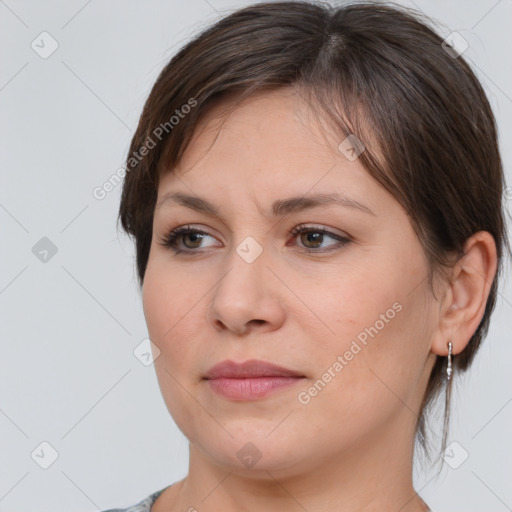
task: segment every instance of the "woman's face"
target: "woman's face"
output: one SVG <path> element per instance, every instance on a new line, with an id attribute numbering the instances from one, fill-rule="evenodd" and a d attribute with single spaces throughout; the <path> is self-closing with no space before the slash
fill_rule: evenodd
<path id="1" fill-rule="evenodd" d="M 323 136 L 319 125 L 309 121 L 304 104 L 291 88 L 253 96 L 221 120 L 227 100 L 208 111 L 176 171 L 164 175 L 159 184 L 151 248 L 143 288 L 143 304 L 150 337 L 161 352 L 155 361 L 158 381 L 168 409 L 197 456 L 216 465 L 290 472 L 336 462 L 395 442 L 394 451 L 409 450 L 416 417 L 434 359 L 430 349 L 437 313 L 428 288 L 426 259 L 405 211 L 364 169 L 347 142 Z M 270 370 L 264 379 L 260 368 L 242 376 L 230 373 L 216 379 L 205 378 L 212 367 L 227 360 L 237 363 L 258 359 L 291 370 L 295 376 L 280 377 Z M 169 247 L 164 244 L 171 230 L 185 226 L 202 233 L 181 233 Z M 172 199 L 171 194 L 190 196 L 189 200 Z M 308 228 L 302 233 L 293 233 L 296 228 Z"/>

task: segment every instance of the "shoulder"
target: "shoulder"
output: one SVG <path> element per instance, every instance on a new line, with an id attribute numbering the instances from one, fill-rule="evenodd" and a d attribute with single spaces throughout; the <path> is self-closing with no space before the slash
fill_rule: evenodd
<path id="1" fill-rule="evenodd" d="M 121 508 L 109 509 L 101 512 L 151 512 L 151 507 L 156 500 L 160 495 L 168 487 L 157 491 L 153 493 L 136 504 L 131 506 L 127 508 Z"/>

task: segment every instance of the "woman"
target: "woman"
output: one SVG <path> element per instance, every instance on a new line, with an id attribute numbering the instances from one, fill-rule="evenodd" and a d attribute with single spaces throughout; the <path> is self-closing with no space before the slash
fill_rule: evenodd
<path id="1" fill-rule="evenodd" d="M 250 6 L 225 17 L 185 46 L 162 71 L 146 103 L 128 157 L 120 213 L 123 228 L 135 238 L 138 274 L 159 384 L 169 412 L 190 443 L 189 474 L 181 481 L 149 496 L 131 510 L 162 511 L 389 510 L 416 512 L 430 509 L 413 488 L 412 469 L 415 438 L 427 449 L 434 436 L 426 421 L 429 407 L 442 390 L 445 394 L 447 419 L 452 380 L 469 367 L 489 326 L 505 250 L 511 251 L 505 236 L 502 202 L 504 182 L 493 114 L 479 82 L 462 57 L 413 13 L 378 3 L 330 7 L 312 2 L 279 2 Z"/>

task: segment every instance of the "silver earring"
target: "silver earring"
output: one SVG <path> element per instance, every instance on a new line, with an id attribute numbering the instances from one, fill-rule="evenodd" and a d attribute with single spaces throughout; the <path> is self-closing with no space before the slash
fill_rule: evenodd
<path id="1" fill-rule="evenodd" d="M 446 375 L 447 381 L 450 381 L 452 376 L 452 344 L 450 340 L 447 344 L 448 346 L 447 366 Z"/>

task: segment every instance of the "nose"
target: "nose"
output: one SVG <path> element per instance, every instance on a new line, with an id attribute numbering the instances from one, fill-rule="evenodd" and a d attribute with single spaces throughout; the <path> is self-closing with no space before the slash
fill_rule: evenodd
<path id="1" fill-rule="evenodd" d="M 249 263 L 234 250 L 227 263 L 226 268 L 219 280 L 212 293 L 207 316 L 208 322 L 219 332 L 230 331 L 239 335 L 248 334 L 254 330 L 261 332 L 268 332 L 279 328 L 285 320 L 285 311 L 283 304 L 285 287 L 278 277 L 275 269 L 271 270 L 272 264 L 265 251 L 253 261 Z"/>

